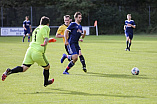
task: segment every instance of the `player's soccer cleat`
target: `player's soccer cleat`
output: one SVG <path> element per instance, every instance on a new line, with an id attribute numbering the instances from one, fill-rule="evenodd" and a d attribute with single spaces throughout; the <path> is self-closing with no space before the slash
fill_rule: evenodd
<path id="1" fill-rule="evenodd" d="M 3 82 L 10 73 L 11 73 L 11 69 L 8 68 L 3 74 L 2 76 L 2 80 Z"/>
<path id="2" fill-rule="evenodd" d="M 47 85 L 44 85 L 45 87 L 52 84 L 54 81 L 54 79 L 50 79 L 52 80 L 49 80 Z"/>
<path id="3" fill-rule="evenodd" d="M 64 53 L 61 59 L 61 62 L 62 64 L 67 57 L 66 53 L 65 55 Z"/>
<path id="4" fill-rule="evenodd" d="M 56 42 L 56 39 L 52 38 L 49 38 L 49 42 L 48 40 L 49 44 L 51 42 Z"/>
<path id="5" fill-rule="evenodd" d="M 130 51 L 130 48 L 128 48 L 128 51 Z"/>
<path id="6" fill-rule="evenodd" d="M 69 73 L 65 71 L 62 73 L 65 74 L 69 75 Z"/>
<path id="7" fill-rule="evenodd" d="M 86 67 L 83 67 L 83 71 L 86 72 L 87 72 L 87 71 Z"/>

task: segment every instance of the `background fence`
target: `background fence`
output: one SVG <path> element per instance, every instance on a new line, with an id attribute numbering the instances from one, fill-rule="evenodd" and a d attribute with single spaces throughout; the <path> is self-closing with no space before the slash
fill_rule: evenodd
<path id="1" fill-rule="evenodd" d="M 81 24 L 84 26 L 93 26 L 95 20 L 99 20 L 98 21 L 99 34 L 120 34 L 124 33 L 123 28 L 124 22 L 128 13 L 130 13 L 132 14 L 132 18 L 137 26 L 137 29 L 136 27 L 135 32 L 140 33 L 140 32 L 145 33 L 157 33 L 157 24 L 156 26 L 157 20 L 157 7 L 148 6 L 137 8 L 139 7 L 135 7 L 125 6 L 127 7 L 121 6 L 103 6 L 103 5 L 98 8 L 100 9 L 88 11 L 90 12 L 86 14 L 83 14 L 83 19 Z M 51 22 L 50 21 L 50 26 L 58 26 L 62 24 L 63 22 L 63 15 L 60 10 L 59 11 L 55 5 L 51 5 L 53 6 L 41 7 L 21 7 L 7 8 L 1 7 L 0 18 L 0 27 L 22 27 L 22 24 L 25 19 L 26 14 L 27 15 L 30 17 L 31 25 L 34 26 L 38 26 L 39 24 L 40 18 L 43 16 L 47 16 L 50 18 Z M 52 28 L 52 33 L 50 34 L 55 34 L 57 28 L 55 27 L 56 28 Z M 92 29 L 91 30 L 91 34 L 95 34 L 95 28 L 94 28 Z M 75 11 L 71 14 L 69 14 L 74 21 L 73 14 L 77 11 Z"/>

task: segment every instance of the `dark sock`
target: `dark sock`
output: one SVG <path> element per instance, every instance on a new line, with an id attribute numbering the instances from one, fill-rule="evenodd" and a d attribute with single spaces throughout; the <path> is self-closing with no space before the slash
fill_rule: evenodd
<path id="1" fill-rule="evenodd" d="M 129 43 L 129 49 L 131 47 L 131 43 Z"/>
<path id="2" fill-rule="evenodd" d="M 126 41 L 127 47 L 128 48 L 129 41 Z"/>
<path id="3" fill-rule="evenodd" d="M 69 69 L 74 66 L 74 65 L 73 61 L 70 61 L 70 62 L 65 70 L 65 72 L 68 72 Z"/>
<path id="4" fill-rule="evenodd" d="M 24 67 L 18 66 L 16 67 L 12 69 L 11 68 L 11 73 L 14 73 L 23 72 L 23 68 Z"/>
<path id="5" fill-rule="evenodd" d="M 44 79 L 44 85 L 48 85 L 49 74 L 49 70 L 44 69 L 43 71 Z"/>
<path id="6" fill-rule="evenodd" d="M 28 36 L 28 42 L 30 42 L 30 36 Z"/>
<path id="7" fill-rule="evenodd" d="M 84 55 L 79 56 L 80 60 L 80 62 L 81 62 L 83 67 L 86 67 L 85 60 L 83 56 Z"/>
<path id="8" fill-rule="evenodd" d="M 23 42 L 24 42 L 25 36 L 24 34 L 23 38 Z"/>

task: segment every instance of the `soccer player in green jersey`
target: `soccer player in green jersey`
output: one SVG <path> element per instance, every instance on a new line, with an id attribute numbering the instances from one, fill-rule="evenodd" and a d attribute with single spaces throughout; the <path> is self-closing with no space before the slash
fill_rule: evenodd
<path id="1" fill-rule="evenodd" d="M 46 47 L 49 40 L 49 36 L 50 30 L 49 26 L 50 20 L 48 17 L 43 16 L 40 21 L 40 25 L 33 31 L 32 37 L 32 41 L 29 46 L 25 55 L 24 62 L 23 60 L 23 64 L 22 66 L 18 66 L 12 69 L 8 68 L 3 74 L 2 77 L 2 81 L 4 81 L 8 75 L 15 73 L 22 72 L 24 72 L 35 62 L 39 65 L 43 67 L 44 69 L 43 73 L 44 77 L 44 86 L 46 87 L 48 85 L 52 84 L 54 81 L 54 79 L 48 80 L 49 78 L 49 71 L 50 67 L 49 63 L 46 58 L 45 55 Z"/>

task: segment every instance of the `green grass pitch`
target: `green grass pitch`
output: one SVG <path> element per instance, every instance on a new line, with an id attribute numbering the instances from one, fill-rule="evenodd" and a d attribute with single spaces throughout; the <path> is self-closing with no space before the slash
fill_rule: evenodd
<path id="1" fill-rule="evenodd" d="M 84 73 L 80 61 L 78 60 L 73 68 L 69 71 L 71 75 L 63 75 L 62 73 L 68 64 L 67 60 L 62 64 L 60 63 L 60 59 L 63 53 L 65 53 L 64 45 L 62 39 L 57 39 L 57 43 L 50 43 L 47 48 L 46 55 L 48 59 L 51 66 L 50 71 L 50 78 L 54 78 L 55 82 L 51 85 L 46 87 L 43 86 L 43 68 L 42 68 L 36 64 L 32 65 L 30 69 L 23 73 L 19 73 L 8 76 L 4 82 L 0 80 L 0 104 L 44 104 L 58 104 L 56 103 L 65 104 L 129 104 L 157 104 L 157 35 L 134 35 L 132 46 L 130 52 L 125 51 L 126 46 L 125 39 L 125 35 L 115 35 L 109 36 L 107 35 L 103 36 L 86 36 L 83 42 L 79 44 L 81 48 L 87 64 L 88 73 Z M 0 37 L 0 75 L 8 68 L 13 68 L 17 66 L 17 65 L 21 65 L 26 51 L 30 43 L 26 42 L 22 43 L 22 37 Z M 134 67 L 138 67 L 140 71 L 139 75 L 132 75 L 130 70 Z M 25 41 L 28 39 L 26 37 Z"/>

